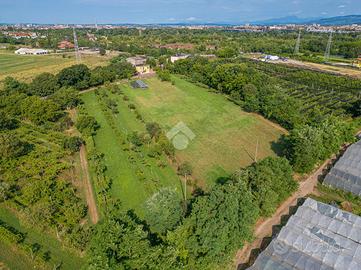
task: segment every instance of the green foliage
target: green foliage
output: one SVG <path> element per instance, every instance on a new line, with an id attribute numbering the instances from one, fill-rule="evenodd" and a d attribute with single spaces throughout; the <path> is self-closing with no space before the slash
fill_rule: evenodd
<path id="1" fill-rule="evenodd" d="M 57 91 L 59 88 L 58 82 L 56 77 L 52 74 L 48 73 L 42 73 L 34 78 L 30 84 L 29 87 L 29 93 L 33 95 L 37 95 L 43 97 L 50 95 Z"/>
<path id="2" fill-rule="evenodd" d="M 177 170 L 179 175 L 186 176 L 184 177 L 192 175 L 193 171 L 192 165 L 188 162 L 185 162 L 179 165 Z"/>
<path id="3" fill-rule="evenodd" d="M 81 102 L 78 91 L 73 88 L 67 88 L 63 87 L 49 97 L 50 100 L 57 104 L 63 109 L 73 108 L 77 106 Z"/>
<path id="4" fill-rule="evenodd" d="M 3 159 L 12 158 L 16 158 L 26 154 L 28 151 L 30 146 L 27 143 L 20 140 L 16 134 L 7 132 L 8 133 L 0 133 L 0 160 Z"/>
<path id="5" fill-rule="evenodd" d="M 162 188 L 145 202 L 145 221 L 149 224 L 151 231 L 157 233 L 161 235 L 165 235 L 169 231 L 174 230 L 181 220 L 183 215 L 183 209 L 181 205 L 181 201 L 177 191 L 173 189 L 167 188 Z"/>
<path id="6" fill-rule="evenodd" d="M 27 93 L 28 91 L 28 85 L 24 83 L 22 83 L 12 77 L 6 77 L 4 80 L 4 88 L 3 86 L 4 91 L 11 94 L 14 93 Z"/>
<path id="7" fill-rule="evenodd" d="M 258 216 L 258 207 L 251 193 L 243 183 L 227 183 L 223 185 L 217 186 L 211 191 L 209 195 L 198 197 L 192 207 L 192 211 L 190 216 L 184 223 L 184 225 L 175 232 L 183 239 L 177 239 L 177 247 L 182 249 L 184 248 L 188 254 L 188 265 L 193 269 L 214 269 L 216 264 L 224 262 L 233 251 L 242 247 L 244 242 L 251 239 L 252 235 L 252 228 Z"/>
<path id="8" fill-rule="evenodd" d="M 88 269 L 148 269 L 152 268 L 156 254 L 148 239 L 148 233 L 144 231 L 144 227 L 140 224 L 134 214 L 131 212 L 126 213 L 122 211 L 115 205 L 107 216 L 96 228 L 93 239 L 91 240 L 88 252 Z"/>
<path id="9" fill-rule="evenodd" d="M 167 70 L 158 70 L 157 73 L 158 78 L 162 81 L 171 81 L 171 76 L 169 71 Z"/>
<path id="10" fill-rule="evenodd" d="M 2 111 L 0 111 L 0 131 L 9 130 L 17 128 L 19 123 L 18 122 L 16 119 L 8 117 L 6 113 Z"/>
<path id="11" fill-rule="evenodd" d="M 53 122 L 60 118 L 61 114 L 60 108 L 57 104 L 50 100 L 44 99 L 35 96 L 31 96 L 24 99 L 20 104 L 21 108 L 22 116 L 23 117 L 31 121 L 36 124 L 43 124 L 49 121 Z"/>
<path id="12" fill-rule="evenodd" d="M 161 129 L 158 123 L 154 122 L 150 122 L 152 123 L 147 123 L 146 125 L 146 129 L 151 138 L 155 138 L 158 139 L 161 133 Z"/>
<path id="13" fill-rule="evenodd" d="M 349 112 L 350 113 L 351 113 L 353 117 L 357 117 L 361 116 L 361 99 L 359 99 L 352 103 L 348 110 Z"/>
<path id="14" fill-rule="evenodd" d="M 89 69 L 86 65 L 82 64 L 78 65 L 75 65 L 71 67 L 63 69 L 57 76 L 58 78 L 58 83 L 62 86 L 70 87 L 74 87 L 77 89 L 85 89 L 89 86 L 89 82 L 91 74 L 90 70 Z"/>
<path id="15" fill-rule="evenodd" d="M 80 137 L 75 136 L 73 137 L 66 137 L 63 141 L 63 145 L 62 145 L 65 150 L 68 150 L 72 152 L 78 152 L 81 146 L 84 142 Z"/>
<path id="16" fill-rule="evenodd" d="M 286 158 L 271 158 L 269 157 L 242 170 L 239 176 L 239 181 L 244 181 L 252 192 L 256 201 L 258 202 L 261 216 L 269 216 L 273 214 L 281 202 L 282 202 L 296 190 L 299 185 L 294 181 L 292 168 Z"/>
<path id="17" fill-rule="evenodd" d="M 351 142 L 354 140 L 353 133 L 353 129 L 350 123 L 345 122 L 335 117 L 328 117 L 313 126 L 306 125 L 295 129 L 290 132 L 290 135 L 285 138 L 286 146 L 286 155 L 296 172 L 305 173 L 312 171 L 314 169 L 315 165 L 329 157 L 334 153 L 336 153 L 344 142 Z"/>
<path id="18" fill-rule="evenodd" d="M 99 125 L 95 119 L 94 117 L 87 115 L 83 115 L 83 114 L 79 116 L 76 122 L 76 126 L 79 131 L 83 134 L 88 135 L 88 136 L 94 134 L 99 127 Z"/>
<path id="19" fill-rule="evenodd" d="M 237 49 L 229 47 L 228 47 L 221 49 L 216 52 L 216 55 L 221 58 L 230 58 L 236 56 L 237 56 L 238 52 L 237 53 Z"/>

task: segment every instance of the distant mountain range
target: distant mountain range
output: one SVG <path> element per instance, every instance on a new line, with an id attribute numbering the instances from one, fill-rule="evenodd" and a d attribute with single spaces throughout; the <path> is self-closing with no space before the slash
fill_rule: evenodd
<path id="1" fill-rule="evenodd" d="M 296 16 L 290 16 L 279 18 L 270 19 L 266 20 L 258 21 L 251 22 L 251 24 L 260 25 L 293 24 L 309 24 L 332 25 L 344 25 L 357 24 L 361 24 L 361 15 L 349 15 L 345 16 L 339 16 L 327 18 L 300 18 Z"/>

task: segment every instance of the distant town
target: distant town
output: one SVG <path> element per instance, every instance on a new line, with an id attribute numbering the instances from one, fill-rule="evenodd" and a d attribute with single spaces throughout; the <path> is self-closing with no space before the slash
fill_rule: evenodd
<path id="1" fill-rule="evenodd" d="M 332 31 L 338 33 L 342 33 L 361 32 L 361 24 L 334 25 L 308 24 L 285 24 L 263 25 L 246 24 L 240 25 L 206 24 L 130 24 L 4 24 L 0 25 L 0 30 L 5 31 L 5 33 L 11 36 L 20 38 L 25 37 L 32 38 L 36 38 L 37 34 L 33 32 L 19 33 L 12 31 L 15 30 L 50 30 L 74 28 L 85 29 L 125 29 L 130 28 L 149 29 L 174 28 L 194 30 L 217 29 L 233 31 L 250 32 L 284 31 L 288 31 L 303 30 L 309 32 L 317 32 L 326 33 Z"/>

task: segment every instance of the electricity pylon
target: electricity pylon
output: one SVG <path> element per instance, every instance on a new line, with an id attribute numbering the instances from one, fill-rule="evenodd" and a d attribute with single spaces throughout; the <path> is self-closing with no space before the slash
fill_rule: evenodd
<path id="1" fill-rule="evenodd" d="M 294 53 L 295 55 L 299 54 L 300 47 L 301 35 L 301 29 L 299 29 L 299 31 L 297 41 L 295 47 Z"/>
<path id="2" fill-rule="evenodd" d="M 73 27 L 74 44 L 75 51 L 76 61 L 78 63 L 82 62 L 81 61 L 81 56 L 79 50 L 78 41 L 75 29 L 75 27 Z"/>
<path id="3" fill-rule="evenodd" d="M 328 61 L 330 57 L 330 54 L 332 42 L 333 30 L 331 30 L 329 38 L 326 49 L 324 57 L 325 61 Z"/>

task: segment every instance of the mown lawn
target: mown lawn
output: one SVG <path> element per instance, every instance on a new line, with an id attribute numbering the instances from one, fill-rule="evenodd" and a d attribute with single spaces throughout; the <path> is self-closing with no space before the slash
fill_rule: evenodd
<path id="1" fill-rule="evenodd" d="M 90 92 L 82 95 L 86 111 L 91 115 L 95 117 L 100 126 L 94 139 L 96 149 L 100 152 L 104 154 L 104 161 L 107 167 L 106 173 L 112 180 L 112 187 L 111 192 L 114 198 L 118 198 L 122 203 L 125 209 L 135 209 L 138 214 L 142 215 L 143 203 L 152 195 L 162 187 L 171 187 L 179 189 L 180 182 L 178 177 L 172 168 L 168 166 L 161 168 L 157 165 L 158 161 L 146 155 L 146 146 L 143 146 L 143 150 L 138 153 L 134 153 L 129 151 L 124 151 L 124 147 L 108 122 L 103 112 L 94 92 Z M 109 94 L 110 98 L 117 101 L 118 105 L 119 114 L 113 115 L 117 128 L 125 137 L 133 131 L 144 132 L 145 128 L 144 124 L 137 120 L 135 115 L 127 106 L 120 95 Z M 166 163 L 165 157 L 162 157 L 163 162 Z M 145 177 L 140 177 L 141 171 Z M 94 181 L 94 173 L 91 180 Z"/>
<path id="2" fill-rule="evenodd" d="M 50 260 L 48 264 L 50 270 L 56 265 L 61 265 L 61 269 L 80 269 L 84 263 L 84 259 L 80 258 L 77 254 L 63 247 L 63 245 L 54 237 L 46 233 L 40 231 L 35 228 L 30 228 L 23 225 L 11 211 L 3 207 L 0 207 L 0 220 L 11 226 L 26 235 L 25 242 L 34 244 L 37 243 L 41 245 L 41 251 L 49 251 L 50 256 Z M 16 247 L 11 247 L 7 244 L 0 242 L 0 261 L 5 263 L 10 269 L 31 269 L 32 262 L 30 256 L 21 250 L 17 250 Z"/>
<path id="3" fill-rule="evenodd" d="M 10 76 L 23 80 L 28 81 L 35 76 L 43 72 L 55 73 L 66 67 L 76 64 L 75 56 L 69 54 L 70 58 L 63 58 L 62 55 L 44 55 L 40 56 L 24 55 L 16 55 L 12 52 L 8 52 L 0 49 L 0 81 L 2 81 L 5 77 Z M 98 55 L 90 55 L 82 57 L 82 62 L 87 65 L 91 67 L 102 65 L 106 64 L 109 59 L 108 57 L 102 57 Z"/>
<path id="4" fill-rule="evenodd" d="M 124 85 L 123 90 L 136 105 L 138 109 L 147 121 L 157 121 L 165 130 L 169 130 L 179 122 L 184 122 L 193 132 L 196 136 L 185 150 L 176 151 L 177 158 L 182 162 L 188 161 L 194 166 L 194 177 L 199 180 L 200 184 L 212 185 L 218 178 L 232 172 L 241 167 L 249 166 L 254 160 L 256 149 L 258 144 L 257 160 L 270 156 L 275 156 L 278 149 L 276 142 L 286 131 L 280 127 L 255 114 L 247 113 L 243 111 L 236 105 L 229 101 L 223 96 L 174 76 L 175 86 L 168 82 L 162 82 L 156 78 L 151 78 L 146 81 L 150 88 L 146 90 L 133 89 L 128 85 Z"/>

